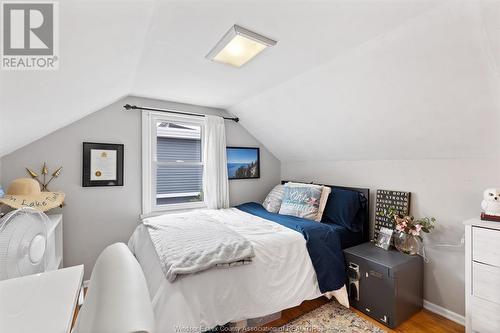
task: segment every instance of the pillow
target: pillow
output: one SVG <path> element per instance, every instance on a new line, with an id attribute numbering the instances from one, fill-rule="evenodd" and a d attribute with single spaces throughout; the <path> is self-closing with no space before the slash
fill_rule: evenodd
<path id="1" fill-rule="evenodd" d="M 346 227 L 349 231 L 357 232 L 361 231 L 361 215 L 359 214 L 366 201 L 358 192 L 354 191 L 333 188 L 331 191 L 331 195 L 326 204 L 321 222 L 336 224 Z"/>
<path id="2" fill-rule="evenodd" d="M 318 213 L 322 190 L 322 186 L 317 185 L 301 184 L 287 183 L 284 187 L 284 193 L 282 203 L 279 212 L 279 214 L 295 216 L 312 220 L 316 218 Z"/>
<path id="3" fill-rule="evenodd" d="M 331 188 L 327 186 L 315 185 L 317 184 L 299 183 L 289 182 L 285 184 L 291 186 L 302 186 L 306 187 L 311 186 L 317 186 L 321 187 L 321 195 L 319 203 L 318 212 L 314 220 L 320 222 L 328 199 L 331 192 Z"/>
<path id="4" fill-rule="evenodd" d="M 284 186 L 282 185 L 276 185 L 269 193 L 265 199 L 263 203 L 263 207 L 269 212 L 276 213 L 279 211 L 281 206 L 284 193 Z"/>
<path id="5" fill-rule="evenodd" d="M 321 221 L 323 216 L 326 205 L 331 192 L 331 188 L 327 186 L 322 186 L 322 191 L 320 199 L 318 213 L 315 219 L 315 221 Z"/>

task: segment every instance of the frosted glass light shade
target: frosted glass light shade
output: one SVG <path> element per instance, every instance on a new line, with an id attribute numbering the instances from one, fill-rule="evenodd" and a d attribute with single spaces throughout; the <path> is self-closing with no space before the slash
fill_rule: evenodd
<path id="1" fill-rule="evenodd" d="M 249 61 L 265 49 L 276 44 L 276 41 L 263 36 L 236 25 L 234 25 L 224 36 L 210 52 L 206 57 L 207 58 L 214 61 L 231 65 L 236 67 L 240 67 Z"/>

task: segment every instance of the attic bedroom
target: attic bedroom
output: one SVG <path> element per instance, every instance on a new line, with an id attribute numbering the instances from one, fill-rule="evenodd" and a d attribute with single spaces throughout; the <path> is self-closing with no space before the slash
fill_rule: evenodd
<path id="1" fill-rule="evenodd" d="M 500 0 L 377 0 L 351 1 L 217 0 L 108 0 L 2 1 L 0 65 L 0 332 L 75 333 L 307 332 L 378 333 L 387 332 L 500 333 L 500 81 Z"/>

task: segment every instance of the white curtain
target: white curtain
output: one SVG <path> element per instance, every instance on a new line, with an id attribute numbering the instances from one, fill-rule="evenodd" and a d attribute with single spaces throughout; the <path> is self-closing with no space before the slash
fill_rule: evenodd
<path id="1" fill-rule="evenodd" d="M 204 141 L 204 145 L 203 149 L 205 164 L 203 175 L 203 182 L 204 200 L 209 209 L 229 208 L 229 192 L 227 166 L 225 126 L 223 118 L 216 116 L 210 116 L 205 116 Z"/>

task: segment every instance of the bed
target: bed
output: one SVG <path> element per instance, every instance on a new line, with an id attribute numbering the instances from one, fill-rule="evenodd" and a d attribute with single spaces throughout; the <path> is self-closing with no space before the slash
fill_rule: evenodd
<path id="1" fill-rule="evenodd" d="M 300 304 L 305 300 L 313 299 L 322 295 L 335 296 L 342 304 L 349 306 L 345 286 L 345 266 L 341 249 L 367 241 L 369 236 L 368 209 L 369 193 L 367 189 L 361 189 L 329 186 L 334 189 L 356 192 L 366 203 L 358 214 L 360 219 L 360 231 L 353 232 L 339 225 L 327 224 L 267 212 L 259 203 L 248 203 L 229 209 L 208 211 L 211 215 L 242 235 L 252 243 L 255 253 L 252 264 L 226 268 L 214 268 L 199 273 L 183 276 L 172 282 L 167 281 L 147 228 L 144 224 L 138 226 L 129 241 L 129 246 L 144 271 L 155 313 L 157 332 L 202 332 L 219 325 L 268 315 Z M 329 257 L 328 251 L 320 258 L 314 252 L 314 247 L 304 230 L 334 244 L 329 249 L 336 254 Z M 320 246 L 316 251 L 323 251 Z"/>

